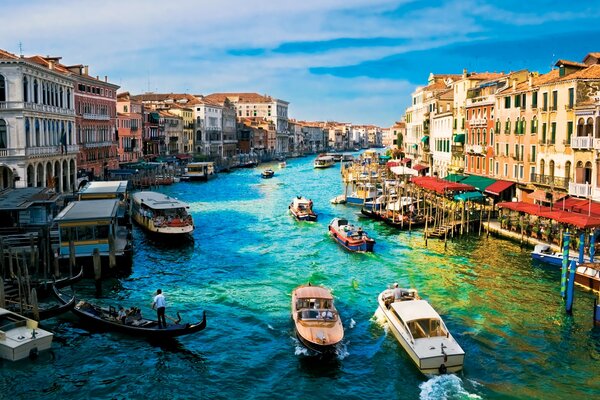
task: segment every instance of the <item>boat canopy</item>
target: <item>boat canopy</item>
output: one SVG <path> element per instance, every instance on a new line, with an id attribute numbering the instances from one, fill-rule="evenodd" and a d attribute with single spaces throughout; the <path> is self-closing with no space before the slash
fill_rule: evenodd
<path id="1" fill-rule="evenodd" d="M 125 180 L 120 181 L 93 181 L 86 184 L 86 186 L 79 191 L 80 199 L 107 198 L 114 197 L 124 198 L 128 190 L 129 181 Z"/>
<path id="2" fill-rule="evenodd" d="M 326 289 L 321 287 L 315 286 L 307 286 L 296 289 L 296 297 L 300 299 L 305 299 L 309 298 L 314 299 L 328 299 L 332 301 L 333 297 L 330 292 Z"/>
<path id="3" fill-rule="evenodd" d="M 399 317 L 405 322 L 422 319 L 440 319 L 439 315 L 427 301 L 423 300 L 412 300 L 414 301 L 396 302 L 392 303 L 392 307 Z"/>
<path id="4" fill-rule="evenodd" d="M 104 219 L 108 220 L 116 217 L 118 212 L 119 204 L 119 200 L 115 199 L 103 199 L 101 200 L 97 200 L 75 201 L 71 203 L 55 217 L 54 221 L 60 224 L 67 222 L 81 221 L 100 220 Z"/>
<path id="5" fill-rule="evenodd" d="M 172 209 L 177 208 L 189 208 L 188 204 L 160 193 L 148 191 L 138 192 L 133 194 L 133 200 L 138 203 L 143 203 L 150 208 L 158 210 Z"/>

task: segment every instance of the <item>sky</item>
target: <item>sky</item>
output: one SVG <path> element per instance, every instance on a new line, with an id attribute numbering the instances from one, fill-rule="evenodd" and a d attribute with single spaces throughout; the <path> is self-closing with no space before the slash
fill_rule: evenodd
<path id="1" fill-rule="evenodd" d="M 301 120 L 326 120 L 388 127 L 401 118 L 415 89 L 426 84 L 430 73 L 461 73 L 465 67 L 468 71 L 511 71 L 525 69 L 546 73 L 558 59 L 581 61 L 587 53 L 600 51 L 600 0 L 557 1 L 541 0 L 431 0 L 427 1 L 347 0 L 170 0 L 104 0 L 95 2 L 76 0 L 1 0 L 0 13 L 4 16 L 0 29 L 0 48 L 16 54 L 60 56 L 65 65 L 88 64 L 90 75 L 109 76 L 109 81 L 134 94 L 146 92 L 208 94 L 218 92 L 258 92 L 290 102 L 289 117 Z"/>

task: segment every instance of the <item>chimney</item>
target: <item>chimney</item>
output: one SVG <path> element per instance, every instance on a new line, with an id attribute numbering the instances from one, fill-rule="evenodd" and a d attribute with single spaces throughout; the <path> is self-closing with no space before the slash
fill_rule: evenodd
<path id="1" fill-rule="evenodd" d="M 89 67 L 90 66 L 85 65 L 83 68 L 83 73 L 84 75 L 88 75 Z"/>
<path id="2" fill-rule="evenodd" d="M 54 61 L 52 60 L 48 60 L 48 68 L 51 70 L 55 69 L 54 68 Z"/>
<path id="3" fill-rule="evenodd" d="M 465 68 L 463 70 L 462 77 L 464 80 L 467 76 L 467 69 Z"/>
<path id="4" fill-rule="evenodd" d="M 516 90 L 517 85 L 517 81 L 515 78 L 512 83 L 512 86 L 513 90 Z"/>
<path id="5" fill-rule="evenodd" d="M 533 74 L 531 73 L 529 73 L 528 78 L 528 86 L 531 87 L 533 86 Z"/>
<path id="6" fill-rule="evenodd" d="M 107 75 L 105 75 L 104 80 L 106 82 L 108 82 L 108 78 Z"/>

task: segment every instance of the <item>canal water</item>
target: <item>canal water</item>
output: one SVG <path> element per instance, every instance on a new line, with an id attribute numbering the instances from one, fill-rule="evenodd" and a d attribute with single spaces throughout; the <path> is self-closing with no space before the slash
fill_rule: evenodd
<path id="1" fill-rule="evenodd" d="M 358 216 L 358 208 L 329 204 L 329 200 L 342 192 L 339 166 L 324 170 L 312 169 L 312 158 L 289 160 L 287 169 L 277 169 L 274 179 L 260 179 L 260 169 L 239 170 L 205 183 L 180 183 L 159 190 L 189 203 L 196 226 L 194 241 L 169 245 L 151 241 L 136 227 L 133 273 L 125 279 L 105 281 L 103 298 L 94 301 L 107 305 L 141 306 L 144 314 L 154 315 L 149 305 L 156 288 L 162 288 L 168 301 L 168 315 L 180 311 L 184 320 L 198 320 L 206 309 L 208 325 L 204 332 L 167 343 L 153 343 L 114 333 L 87 332 L 72 315 L 47 321 L 44 326 L 56 333 L 52 354 L 43 354 L 37 361 L 0 362 L 0 398 L 58 399 L 73 398 L 199 398 L 412 399 L 597 398 L 600 393 L 600 330 L 592 328 L 593 295 L 579 288 L 576 292 L 573 316 L 566 316 L 560 294 L 559 271 L 532 263 L 528 251 L 509 241 L 483 235 L 465 237 L 446 243 L 430 239 L 426 247 L 422 232 L 401 232 Z M 393 283 L 415 288 L 436 308 L 466 353 L 465 370 L 459 374 L 427 378 L 418 372 L 384 323 L 376 322 L 377 294 Z M 291 290 L 306 282 L 331 288 L 345 328 L 345 338 L 336 358 L 328 361 L 309 356 L 295 338 L 290 315 Z M 376 239 L 375 254 L 350 254 L 338 246 L 327 234 L 327 223 L 338 215 L 359 224 Z M 320 220 L 315 223 L 296 223 L 288 213 L 288 205 L 296 194 L 312 199 Z M 79 298 L 93 298 L 93 284 L 84 282 L 76 287 Z"/>

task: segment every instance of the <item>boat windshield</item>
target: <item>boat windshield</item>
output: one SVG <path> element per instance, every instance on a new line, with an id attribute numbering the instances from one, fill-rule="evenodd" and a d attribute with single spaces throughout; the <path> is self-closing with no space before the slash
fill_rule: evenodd
<path id="1" fill-rule="evenodd" d="M 419 320 L 408 321 L 408 327 L 414 339 L 422 338 L 433 337 L 447 336 L 447 333 L 443 325 L 439 319 L 419 319 Z"/>
<path id="2" fill-rule="evenodd" d="M 304 320 L 329 321 L 333 321 L 337 319 L 337 314 L 334 310 L 328 309 L 307 309 L 305 310 L 299 311 L 298 315 L 299 319 Z"/>

